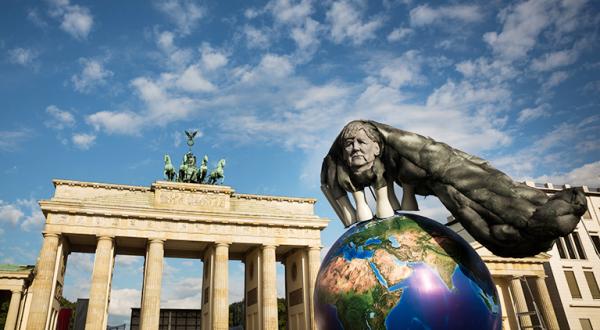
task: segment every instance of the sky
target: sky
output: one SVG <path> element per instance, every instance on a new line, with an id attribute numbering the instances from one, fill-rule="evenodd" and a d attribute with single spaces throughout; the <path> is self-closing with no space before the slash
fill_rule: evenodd
<path id="1" fill-rule="evenodd" d="M 333 0 L 209 1 L 163 0 L 143 1 L 4 0 L 0 9 L 0 263 L 34 264 L 41 246 L 44 218 L 36 202 L 53 196 L 52 178 L 148 186 L 162 178 L 163 154 L 170 154 L 177 167 L 186 148 L 183 130 L 199 129 L 194 153 L 208 156 L 210 168 L 221 158 L 226 158 L 225 183 L 241 193 L 318 198 L 316 214 L 332 220 L 321 236 L 325 252 L 344 230 L 319 190 L 320 163 L 343 125 L 353 119 L 370 119 L 428 136 L 484 158 L 517 180 L 600 187 L 600 3 L 586 0 L 469 1 L 446 2 Z M 199 308 L 202 265 L 198 260 L 166 259 L 161 306 Z M 143 258 L 118 256 L 111 293 L 110 324 L 128 322 L 130 307 L 139 303 Z M 69 256 L 64 295 L 71 300 L 87 296 L 94 256 L 75 252 Z M 244 290 L 239 284 L 243 267 L 240 262 L 230 262 L 230 303 L 241 299 Z M 433 196 L 421 201 L 421 213 L 443 222 L 449 214 Z M 281 279 L 284 269 L 278 265 L 278 275 Z"/>

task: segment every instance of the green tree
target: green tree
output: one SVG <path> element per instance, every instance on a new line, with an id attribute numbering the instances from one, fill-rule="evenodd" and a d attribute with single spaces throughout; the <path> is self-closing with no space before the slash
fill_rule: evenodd
<path id="1" fill-rule="evenodd" d="M 3 329 L 5 325 L 7 314 L 8 313 L 9 301 L 8 300 L 0 302 L 0 329 Z"/>
<path id="2" fill-rule="evenodd" d="M 287 306 L 286 299 L 284 298 L 279 298 L 277 299 L 278 313 L 278 317 L 279 329 L 281 330 L 285 330 L 287 325 Z"/>
<path id="3" fill-rule="evenodd" d="M 230 304 L 229 309 L 229 325 L 230 327 L 237 326 L 244 326 L 245 312 L 245 302 L 243 299 L 241 302 L 237 302 Z"/>

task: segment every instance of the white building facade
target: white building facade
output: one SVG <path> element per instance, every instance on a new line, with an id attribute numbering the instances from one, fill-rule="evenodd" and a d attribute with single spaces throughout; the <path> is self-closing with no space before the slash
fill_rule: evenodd
<path id="1" fill-rule="evenodd" d="M 557 318 L 561 329 L 585 330 L 594 329 L 600 329 L 600 192 L 600 188 L 591 188 L 583 186 L 588 205 L 588 210 L 573 233 L 565 237 L 560 238 L 549 253 L 551 257 L 545 269 L 550 280 L 549 289 L 557 314 Z M 568 185 L 539 184 L 531 182 L 525 182 L 530 186 L 540 189 L 548 194 L 552 194 L 570 186 Z"/>

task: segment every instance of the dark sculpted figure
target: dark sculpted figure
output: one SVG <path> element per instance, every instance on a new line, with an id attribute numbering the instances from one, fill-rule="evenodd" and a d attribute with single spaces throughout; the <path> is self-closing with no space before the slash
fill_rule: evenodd
<path id="1" fill-rule="evenodd" d="M 333 144 L 323 163 L 321 177 L 322 189 L 345 226 L 374 217 L 365 200 L 364 188 L 373 186 L 377 203 L 376 214 L 380 219 L 391 216 L 398 210 L 418 210 L 415 195 L 435 195 L 473 237 L 496 255 L 506 257 L 520 257 L 531 256 L 550 249 L 556 239 L 573 231 L 587 207 L 585 196 L 581 190 L 576 188 L 565 189 L 549 197 L 541 191 L 515 181 L 482 159 L 426 137 L 372 121 L 353 121 L 346 125 Z M 398 201 L 394 192 L 394 182 L 403 187 L 402 203 Z M 346 192 L 353 194 L 356 210 L 350 202 Z"/>

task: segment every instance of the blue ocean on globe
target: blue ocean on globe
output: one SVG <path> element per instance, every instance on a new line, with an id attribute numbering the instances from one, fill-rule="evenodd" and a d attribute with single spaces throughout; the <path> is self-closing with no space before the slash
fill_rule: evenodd
<path id="1" fill-rule="evenodd" d="M 315 290 L 315 312 L 319 329 L 501 329 L 501 315 L 500 306 L 494 284 L 487 268 L 479 256 L 467 242 L 450 229 L 431 219 L 408 213 L 400 213 L 393 217 L 362 222 L 353 226 L 335 242 L 322 263 L 317 279 Z"/>

